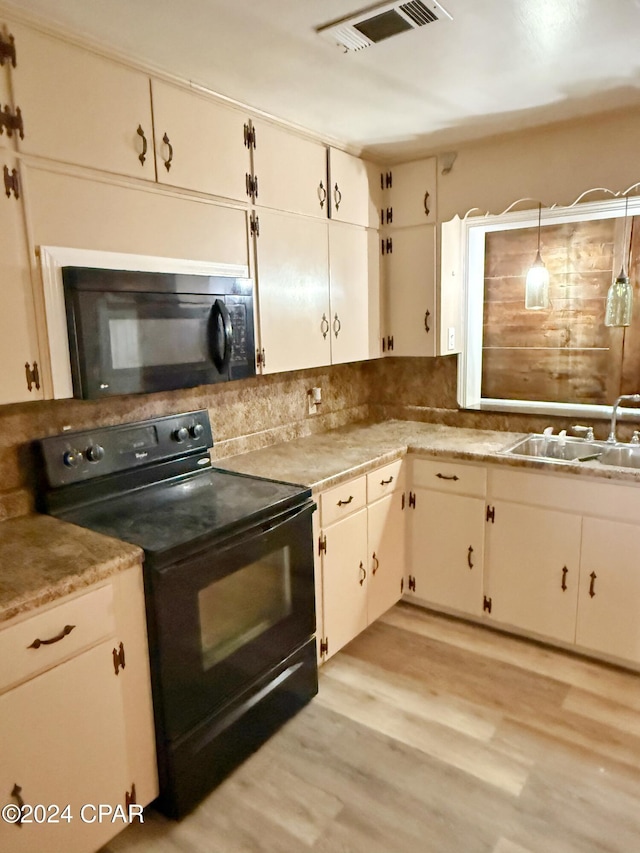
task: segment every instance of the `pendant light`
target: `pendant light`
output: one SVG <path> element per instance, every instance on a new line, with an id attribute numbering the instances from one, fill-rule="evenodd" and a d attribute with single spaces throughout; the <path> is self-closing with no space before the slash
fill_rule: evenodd
<path id="1" fill-rule="evenodd" d="M 541 258 L 540 249 L 541 225 L 541 202 L 539 206 L 538 229 L 538 244 L 536 257 L 526 276 L 525 293 L 525 308 L 529 310 L 539 310 L 549 308 L 549 273 Z"/>
<path id="2" fill-rule="evenodd" d="M 626 237 L 628 213 L 628 196 L 625 196 L 625 213 L 623 243 L 623 258 L 620 273 L 608 290 L 605 315 L 605 325 L 609 327 L 625 327 L 631 325 L 633 302 L 633 292 L 628 275 L 625 271 L 624 256 L 626 252 Z"/>

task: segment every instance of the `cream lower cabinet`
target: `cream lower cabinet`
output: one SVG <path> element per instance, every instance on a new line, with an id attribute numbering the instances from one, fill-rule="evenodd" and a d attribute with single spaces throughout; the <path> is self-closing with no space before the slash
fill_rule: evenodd
<path id="1" fill-rule="evenodd" d="M 584 518 L 583 523 L 582 553 L 577 618 L 576 643 L 580 646 L 640 664 L 640 574 L 637 557 L 640 552 L 640 526 L 600 519 Z"/>
<path id="2" fill-rule="evenodd" d="M 157 784 L 141 572 L 139 565 L 114 578 L 112 583 L 100 586 L 20 621 L 13 621 L 0 632 L 0 719 L 0 799 L 3 804 L 23 805 L 21 822 L 0 821 L 0 849 L 19 853 L 92 853 L 128 824 L 121 817 L 129 815 L 128 802 L 144 806 L 157 796 Z M 98 807 L 113 810 L 99 819 Z"/>
<path id="3" fill-rule="evenodd" d="M 0 365 L 0 404 L 22 402 L 43 397 L 42 369 L 37 332 L 35 306 L 28 252 L 24 226 L 22 199 L 11 192 L 8 198 L 4 192 L 0 197 Z M 12 174 L 18 175 L 18 165 L 9 152 L 3 152 L 0 164 Z"/>
<path id="4" fill-rule="evenodd" d="M 333 655 L 400 599 L 402 592 L 404 561 L 404 513 L 402 500 L 404 484 L 403 468 L 401 460 L 321 493 L 320 498 L 320 535 L 316 569 L 321 578 L 323 618 L 317 629 L 321 638 L 320 651 L 324 660 Z"/>
<path id="5" fill-rule="evenodd" d="M 411 468 L 410 488 L 408 502 L 408 597 L 429 605 L 476 616 L 481 615 L 483 602 L 486 470 L 482 468 L 448 461 L 425 460 L 413 458 L 410 462 Z"/>
<path id="6" fill-rule="evenodd" d="M 489 568 L 485 593 L 490 604 L 491 619 L 549 638 L 569 643 L 574 643 L 579 582 L 582 518 L 578 515 L 554 510 L 495 501 L 490 508 L 492 520 L 487 525 L 487 564 Z"/>

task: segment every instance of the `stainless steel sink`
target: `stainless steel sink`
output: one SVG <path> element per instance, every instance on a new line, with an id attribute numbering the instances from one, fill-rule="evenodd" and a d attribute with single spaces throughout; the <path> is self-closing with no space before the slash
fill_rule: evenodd
<path id="1" fill-rule="evenodd" d="M 566 437 L 562 442 L 557 435 L 546 436 L 541 434 L 530 434 L 513 445 L 506 448 L 501 452 L 509 456 L 522 457 L 530 459 L 534 458 L 546 462 L 564 463 L 575 461 L 584 461 L 596 458 L 601 459 L 601 455 L 608 449 L 614 449 L 604 441 L 593 441 L 575 437 Z M 640 468 L 640 455 L 636 466 Z M 623 464 L 610 462 L 608 464 Z"/>
<path id="2" fill-rule="evenodd" d="M 630 444 L 618 444 L 614 445 L 608 445 L 598 460 L 601 464 L 615 466 L 627 467 L 636 469 L 640 468 L 640 445 Z"/>

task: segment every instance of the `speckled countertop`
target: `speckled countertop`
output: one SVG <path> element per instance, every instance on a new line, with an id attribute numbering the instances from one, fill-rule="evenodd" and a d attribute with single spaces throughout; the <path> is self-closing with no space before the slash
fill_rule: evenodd
<path id="1" fill-rule="evenodd" d="M 603 465 L 595 461 L 559 463 L 505 456 L 500 452 L 525 436 L 521 433 L 487 430 L 468 429 L 428 423 L 391 420 L 383 423 L 353 425 L 271 446 L 214 462 L 215 467 L 306 485 L 317 491 L 338 484 L 410 453 L 488 463 L 495 463 L 559 474 L 571 474 L 640 484 L 640 471 Z"/>
<path id="2" fill-rule="evenodd" d="M 31 514 L 0 523 L 0 623 L 95 583 L 142 561 L 142 551 L 135 546 L 67 523 L 46 515 Z"/>

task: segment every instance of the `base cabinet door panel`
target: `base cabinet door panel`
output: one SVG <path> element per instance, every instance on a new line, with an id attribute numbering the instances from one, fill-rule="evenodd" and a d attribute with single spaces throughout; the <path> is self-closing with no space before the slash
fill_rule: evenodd
<path id="1" fill-rule="evenodd" d="M 367 564 L 367 509 L 364 508 L 325 529 L 326 551 L 322 558 L 323 572 L 324 633 L 328 640 L 327 658 L 332 655 L 367 627 L 367 583 L 368 579 Z"/>
<path id="2" fill-rule="evenodd" d="M 482 613 L 485 510 L 484 499 L 449 494 L 423 489 L 415 489 L 415 508 L 410 508 L 409 565 L 410 574 L 415 581 L 415 597 L 423 601 L 477 616 Z"/>
<path id="3" fill-rule="evenodd" d="M 577 515 L 505 502 L 495 504 L 495 522 L 487 524 L 487 555 L 488 575 L 486 587 L 491 601 L 491 619 L 547 637 L 569 643 L 575 642 L 582 518 Z"/>
<path id="4" fill-rule="evenodd" d="M 377 619 L 402 597 L 405 559 L 405 512 L 402 502 L 403 495 L 400 491 L 385 497 L 369 505 L 368 510 L 369 583 L 367 616 L 369 624 Z"/>
<path id="5" fill-rule="evenodd" d="M 0 849 L 17 853 L 33 853 L 38 850 L 50 853 L 89 853 L 97 849 L 126 824 L 99 821 L 93 805 L 106 804 L 125 807 L 125 798 L 133 782 L 129 777 L 120 679 L 114 673 L 112 654 L 113 641 L 107 641 L 0 696 L 0 755 L 0 798 L 3 804 L 24 801 L 26 806 L 69 805 L 68 816 L 55 815 L 60 822 L 39 822 L 42 809 L 34 810 L 31 822 L 24 821 L 20 826 L 0 820 Z M 84 812 L 86 822 L 81 819 L 81 807 L 89 803 Z"/>
<path id="6" fill-rule="evenodd" d="M 640 663 L 640 574 L 638 560 L 640 549 L 640 528 L 634 525 L 590 518 L 585 518 L 583 522 L 583 536 L 576 641 L 578 645 L 609 655 Z"/>

